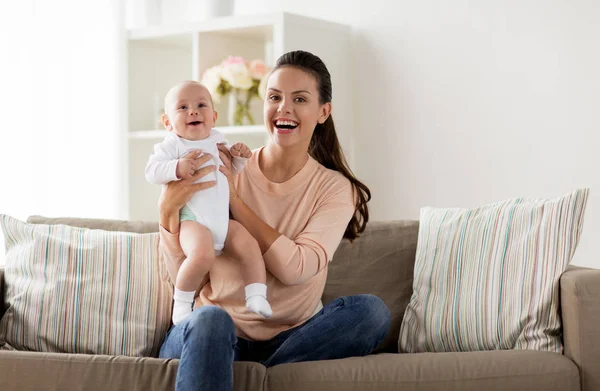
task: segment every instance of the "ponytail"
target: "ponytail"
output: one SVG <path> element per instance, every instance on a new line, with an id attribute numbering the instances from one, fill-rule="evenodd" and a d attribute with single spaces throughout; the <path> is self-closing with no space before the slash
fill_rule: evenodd
<path id="1" fill-rule="evenodd" d="M 355 239 L 365 230 L 369 217 L 369 212 L 367 204 L 371 198 L 371 194 L 369 188 L 355 177 L 349 167 L 344 155 L 336 133 L 333 119 L 331 114 L 324 123 L 317 125 L 310 142 L 308 152 L 314 159 L 327 168 L 342 173 L 352 184 L 355 196 L 356 207 L 355 212 L 346 229 L 344 236 L 352 242 Z"/>

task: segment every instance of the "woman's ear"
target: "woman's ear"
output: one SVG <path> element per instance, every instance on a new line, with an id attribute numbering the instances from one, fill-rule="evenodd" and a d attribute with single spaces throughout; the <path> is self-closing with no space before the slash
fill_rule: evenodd
<path id="1" fill-rule="evenodd" d="M 318 121 L 318 123 L 323 124 L 327 119 L 331 113 L 332 107 L 331 102 L 326 102 L 325 104 L 321 105 L 320 111 L 320 115 Z"/>

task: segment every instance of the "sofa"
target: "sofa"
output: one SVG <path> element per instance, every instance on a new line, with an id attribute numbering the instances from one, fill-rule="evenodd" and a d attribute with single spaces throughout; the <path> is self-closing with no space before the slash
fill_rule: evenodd
<path id="1" fill-rule="evenodd" d="M 308 390 L 312 391 L 349 390 L 487 390 L 580 390 L 585 391 L 600 390 L 600 270 L 570 266 L 560 279 L 560 294 L 563 328 L 564 354 L 548 352 L 514 350 L 447 353 L 398 353 L 398 337 L 404 311 L 411 296 L 413 271 L 419 225 L 418 221 L 371 222 L 363 235 L 352 244 L 344 240 L 330 265 L 323 299 L 325 303 L 339 296 L 363 293 L 375 294 L 385 301 L 392 313 L 390 332 L 379 347 L 369 356 L 326 361 L 285 364 L 267 368 L 256 362 L 234 362 L 234 390 Z M 174 388 L 178 361 L 146 357 L 111 356 L 20 351 L 0 351 L 0 390 L 169 390 Z M 156 223 L 89 219 L 32 217 L 27 220 L 31 223 L 60 224 L 117 231 L 154 232 L 158 227 Z M 3 272 L 0 267 L 0 317 L 5 311 Z"/>

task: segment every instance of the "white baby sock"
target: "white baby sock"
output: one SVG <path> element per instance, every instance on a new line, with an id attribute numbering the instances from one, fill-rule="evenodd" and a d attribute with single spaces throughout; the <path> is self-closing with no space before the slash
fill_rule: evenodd
<path id="1" fill-rule="evenodd" d="M 175 325 L 179 323 L 187 317 L 193 310 L 194 297 L 195 293 L 194 291 L 188 292 L 179 290 L 175 287 L 173 299 L 174 298 L 172 317 L 173 324 Z"/>
<path id="2" fill-rule="evenodd" d="M 265 284 L 259 283 L 253 283 L 246 286 L 245 288 L 246 308 L 251 311 L 260 315 L 266 318 L 270 318 L 272 315 L 272 310 L 266 298 L 266 294 L 267 288 Z"/>

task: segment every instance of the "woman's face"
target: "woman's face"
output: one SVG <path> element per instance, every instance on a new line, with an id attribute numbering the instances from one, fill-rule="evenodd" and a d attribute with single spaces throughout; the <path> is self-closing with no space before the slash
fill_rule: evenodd
<path id="1" fill-rule="evenodd" d="M 318 123 L 324 123 L 331 110 L 331 103 L 320 104 L 316 80 L 311 74 L 291 66 L 285 66 L 273 72 L 268 80 L 264 104 L 264 120 L 266 127 L 275 143 L 281 146 L 289 146 L 301 144 L 305 144 L 307 150 L 314 130 Z"/>

